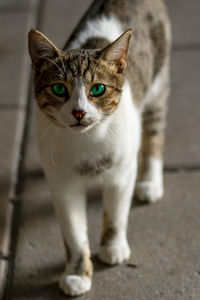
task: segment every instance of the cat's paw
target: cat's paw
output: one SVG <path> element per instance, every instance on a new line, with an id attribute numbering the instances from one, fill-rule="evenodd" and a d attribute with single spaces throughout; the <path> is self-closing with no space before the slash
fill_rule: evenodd
<path id="1" fill-rule="evenodd" d="M 135 193 L 136 199 L 140 201 L 141 202 L 148 202 L 152 203 L 157 201 L 163 197 L 163 184 L 160 182 L 146 181 L 142 181 L 144 182 L 138 182 L 136 185 Z"/>
<path id="2" fill-rule="evenodd" d="M 59 284 L 60 287 L 65 294 L 72 296 L 76 296 L 81 295 L 87 292 L 91 289 L 91 285 L 92 283 L 91 278 L 87 277 L 88 276 L 69 275 L 63 274 L 61 277 Z"/>
<path id="3" fill-rule="evenodd" d="M 128 243 L 124 243 L 122 244 L 116 244 L 105 246 L 101 246 L 99 252 L 99 257 L 102 262 L 106 262 L 105 263 L 114 265 L 115 264 L 119 264 L 129 259 L 131 252 Z"/>

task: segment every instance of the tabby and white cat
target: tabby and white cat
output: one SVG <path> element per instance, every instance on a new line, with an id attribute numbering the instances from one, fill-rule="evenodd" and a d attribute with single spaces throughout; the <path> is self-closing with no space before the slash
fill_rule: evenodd
<path id="1" fill-rule="evenodd" d="M 104 217 L 99 256 L 102 261 L 111 264 L 121 263 L 130 257 L 130 250 L 127 240 L 127 223 L 130 206 L 137 176 L 135 194 L 140 201 L 155 202 L 163 196 L 163 151 L 166 110 L 166 103 L 169 92 L 170 25 L 166 10 L 161 0 L 100 0 L 94 2 L 80 22 L 64 48 L 64 51 L 60 50 L 40 32 L 32 29 L 29 34 L 29 49 L 35 74 L 35 94 L 38 106 L 37 117 L 39 149 L 42 163 L 54 201 L 64 238 L 67 254 L 67 263 L 65 271 L 60 280 L 60 287 L 68 295 L 80 295 L 90 290 L 93 270 L 87 232 L 86 207 L 86 194 L 88 190 L 100 185 L 103 191 Z M 133 28 L 133 37 L 131 42 L 132 30 L 127 28 Z M 138 175 L 138 160 L 140 164 Z"/>

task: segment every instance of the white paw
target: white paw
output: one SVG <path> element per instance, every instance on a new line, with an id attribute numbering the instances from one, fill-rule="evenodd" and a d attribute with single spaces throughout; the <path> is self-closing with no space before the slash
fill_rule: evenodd
<path id="1" fill-rule="evenodd" d="M 61 277 L 59 285 L 62 290 L 65 294 L 73 296 L 77 296 L 83 294 L 87 292 L 91 289 L 91 283 L 92 283 L 90 278 L 86 276 L 70 275 L 63 274 Z"/>
<path id="2" fill-rule="evenodd" d="M 99 256 L 100 260 L 106 263 L 111 264 L 119 264 L 123 262 L 128 259 L 129 259 L 131 252 L 127 242 L 123 244 L 120 244 L 104 246 L 101 246 L 99 252 Z"/>
<path id="3" fill-rule="evenodd" d="M 144 181 L 142 182 L 138 182 L 136 185 L 136 187 L 135 194 L 138 200 L 142 202 L 151 202 L 151 203 L 155 202 L 163 197 L 163 184 L 158 182 L 148 181 Z"/>

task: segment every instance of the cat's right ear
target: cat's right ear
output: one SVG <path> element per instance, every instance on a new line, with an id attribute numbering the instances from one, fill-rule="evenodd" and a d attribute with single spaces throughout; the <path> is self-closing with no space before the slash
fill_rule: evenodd
<path id="1" fill-rule="evenodd" d="M 117 39 L 101 51 L 101 55 L 100 57 L 107 61 L 109 63 L 114 64 L 116 65 L 118 69 L 118 73 L 123 73 L 126 67 L 126 59 L 128 52 L 130 42 L 132 35 L 132 29 L 128 29 Z"/>
<path id="2" fill-rule="evenodd" d="M 40 32 L 32 29 L 29 33 L 28 36 L 28 42 L 29 52 L 32 60 L 32 64 L 34 69 L 39 69 L 42 63 L 46 60 L 51 60 L 58 56 L 59 51 L 57 47 L 44 35 Z"/>

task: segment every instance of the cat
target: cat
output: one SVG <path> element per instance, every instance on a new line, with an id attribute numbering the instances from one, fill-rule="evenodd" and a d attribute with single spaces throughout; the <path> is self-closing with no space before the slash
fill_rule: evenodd
<path id="1" fill-rule="evenodd" d="M 56 211 L 61 227 L 67 254 L 67 263 L 65 271 L 60 280 L 60 287 L 66 294 L 74 296 L 80 295 L 90 290 L 92 282 L 93 267 L 90 257 L 90 251 L 87 231 L 86 208 L 86 193 L 92 188 L 101 186 L 103 193 L 104 215 L 99 254 L 100 260 L 108 264 L 119 264 L 130 258 L 131 251 L 127 239 L 127 225 L 132 196 L 134 192 L 138 200 L 145 202 L 154 202 L 163 197 L 163 156 L 167 103 L 170 87 L 170 78 L 169 73 L 171 38 L 170 21 L 163 2 L 159 0 L 101 0 L 93 2 L 62 50 L 58 49 L 51 41 L 40 32 L 32 29 L 29 33 L 29 50 L 35 75 L 34 81 L 37 106 L 37 120 L 38 142 L 42 163 L 54 201 Z"/>

